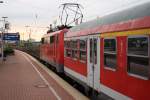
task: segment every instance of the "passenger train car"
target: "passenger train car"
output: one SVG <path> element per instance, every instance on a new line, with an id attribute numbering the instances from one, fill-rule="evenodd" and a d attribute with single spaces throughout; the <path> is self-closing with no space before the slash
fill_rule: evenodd
<path id="1" fill-rule="evenodd" d="M 43 45 L 42 43 L 41 50 L 41 58 L 46 61 L 52 63 L 58 64 L 60 65 L 64 65 L 64 73 L 73 79 L 82 84 L 93 89 L 98 92 L 101 92 L 115 99 L 121 100 L 126 99 L 145 100 L 150 98 L 150 54 L 150 3 L 144 3 L 146 4 L 139 5 L 125 10 L 101 17 L 101 18 L 84 23 L 79 25 L 72 28 L 68 31 L 61 31 L 44 35 L 45 41 Z M 53 39 L 53 36 L 57 37 L 58 32 L 61 36 L 59 38 L 59 43 L 60 48 L 57 48 L 57 38 Z M 62 59 L 60 64 L 57 58 Z M 64 56 L 59 54 L 59 53 L 64 54 Z"/>

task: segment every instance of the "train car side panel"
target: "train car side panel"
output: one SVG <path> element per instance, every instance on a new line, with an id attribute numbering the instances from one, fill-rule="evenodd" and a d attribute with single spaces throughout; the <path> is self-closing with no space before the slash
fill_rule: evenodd
<path id="1" fill-rule="evenodd" d="M 87 75 L 87 64 L 83 63 L 79 61 L 74 61 L 73 59 L 66 57 L 65 56 L 64 62 L 65 60 L 64 64 L 65 62 L 65 66 L 74 71 L 86 77 Z"/>
<path id="2" fill-rule="evenodd" d="M 117 48 L 115 56 L 116 61 L 115 70 L 110 70 L 110 69 L 106 67 L 105 61 L 107 60 L 111 60 L 104 56 L 108 56 L 108 54 L 105 54 L 104 47 L 104 42 L 106 38 L 107 37 L 101 38 L 101 76 L 101 84 L 106 86 L 125 95 L 135 99 L 138 100 L 149 98 L 150 82 L 149 80 L 136 77 L 130 75 L 130 73 L 128 71 L 128 63 L 129 63 L 127 59 L 128 41 L 128 36 L 120 36 L 116 37 L 116 46 Z M 113 55 L 109 55 L 111 59 L 112 56 Z M 134 36 L 136 36 L 135 34 Z M 141 34 L 142 36 L 142 33 Z"/>

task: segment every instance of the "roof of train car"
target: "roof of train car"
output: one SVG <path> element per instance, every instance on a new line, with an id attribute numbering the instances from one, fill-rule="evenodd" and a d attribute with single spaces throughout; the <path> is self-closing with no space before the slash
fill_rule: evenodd
<path id="1" fill-rule="evenodd" d="M 72 32 L 74 33 L 78 31 L 84 30 L 92 28 L 99 26 L 107 25 L 117 23 L 131 20 L 144 17 L 146 16 L 150 16 L 150 2 L 145 3 L 140 5 L 135 6 L 131 8 L 126 9 L 122 11 L 116 12 L 112 14 L 107 15 L 103 17 L 90 21 L 83 23 L 74 27 L 69 30 L 66 35 L 68 34 L 72 34 Z"/>
<path id="2" fill-rule="evenodd" d="M 67 32 L 69 30 L 67 29 L 63 29 L 61 30 L 56 31 L 46 34 L 45 34 L 41 37 L 48 37 L 52 36 L 56 34 L 58 34 L 62 32 Z"/>
<path id="3" fill-rule="evenodd" d="M 61 32 L 62 31 L 64 30 L 60 30 L 58 31 L 53 32 L 46 34 L 44 34 L 43 37 L 47 37 L 52 36 Z"/>

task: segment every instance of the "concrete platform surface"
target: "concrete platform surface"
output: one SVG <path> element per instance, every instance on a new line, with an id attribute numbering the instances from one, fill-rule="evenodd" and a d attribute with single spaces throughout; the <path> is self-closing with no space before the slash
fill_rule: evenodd
<path id="1" fill-rule="evenodd" d="M 78 91 L 72 87 L 58 76 L 54 73 L 48 69 L 43 65 L 35 59 L 29 55 L 23 52 L 16 50 L 15 51 L 15 55 L 13 56 L 9 56 L 5 62 L 0 61 L 0 100 L 88 100 L 88 98 L 84 96 Z"/>

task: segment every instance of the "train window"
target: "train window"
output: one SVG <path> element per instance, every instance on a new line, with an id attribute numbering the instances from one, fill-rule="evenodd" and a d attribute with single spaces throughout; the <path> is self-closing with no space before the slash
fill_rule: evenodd
<path id="1" fill-rule="evenodd" d="M 72 50 L 72 58 L 77 59 L 78 57 L 78 51 L 76 50 Z"/>
<path id="2" fill-rule="evenodd" d="M 128 54 L 131 55 L 135 55 L 148 56 L 148 37 L 137 37 L 135 38 L 128 38 Z"/>
<path id="3" fill-rule="evenodd" d="M 66 49 L 67 45 L 67 41 L 64 41 L 64 46 Z"/>
<path id="4" fill-rule="evenodd" d="M 67 57 L 71 57 L 71 50 L 69 49 L 64 50 L 67 52 L 65 52 L 66 56 Z"/>
<path id="5" fill-rule="evenodd" d="M 86 63 L 86 52 L 84 51 L 80 51 L 80 59 L 81 61 L 85 61 Z"/>
<path id="6" fill-rule="evenodd" d="M 97 39 L 94 39 L 94 63 L 97 64 Z"/>
<path id="7" fill-rule="evenodd" d="M 71 42 L 72 54 L 72 58 L 77 59 L 78 57 L 78 48 L 77 43 L 78 45 L 78 40 L 72 40 Z"/>
<path id="8" fill-rule="evenodd" d="M 65 41 L 65 48 L 70 48 L 70 41 Z"/>
<path id="9" fill-rule="evenodd" d="M 86 63 L 86 56 L 87 58 L 86 49 L 86 40 L 80 40 L 79 45 L 80 43 L 80 50 L 79 48 L 80 53 L 79 54 L 81 55 L 79 56 L 81 61 L 85 61 Z"/>
<path id="10" fill-rule="evenodd" d="M 55 36 L 51 36 L 50 39 L 50 43 L 54 43 L 55 39 Z"/>
<path id="11" fill-rule="evenodd" d="M 66 41 L 64 42 L 65 44 L 65 48 L 64 52 L 66 57 L 72 57 L 72 51 L 70 47 L 70 41 Z"/>
<path id="12" fill-rule="evenodd" d="M 82 50 L 86 50 L 86 40 L 80 40 L 80 49 Z"/>
<path id="13" fill-rule="evenodd" d="M 71 39 L 69 43 L 68 42 L 69 46 L 68 44 L 69 48 L 73 48 L 73 41 Z"/>
<path id="14" fill-rule="evenodd" d="M 71 45 L 73 49 L 77 49 L 77 40 L 74 40 L 70 43 L 73 43 Z"/>
<path id="15" fill-rule="evenodd" d="M 128 72 L 134 74 L 144 77 L 148 77 L 149 75 L 148 76 L 149 72 L 149 57 L 148 53 L 149 37 L 145 36 L 140 36 L 136 37 L 128 37 L 128 59 L 127 57 L 128 61 Z"/>
<path id="16" fill-rule="evenodd" d="M 104 66 L 107 68 L 116 69 L 116 39 L 112 38 L 108 39 L 104 39 Z"/>
<path id="17" fill-rule="evenodd" d="M 67 48 L 68 46 L 67 45 L 68 41 L 64 41 L 64 47 Z"/>
<path id="18" fill-rule="evenodd" d="M 93 47 L 92 49 L 93 45 L 93 41 L 94 40 L 90 39 L 90 62 L 92 63 L 93 62 L 92 53 L 93 49 L 92 51 Z"/>
<path id="19" fill-rule="evenodd" d="M 113 52 L 111 53 L 116 52 L 116 39 L 104 39 L 104 51 L 107 52 Z"/>

